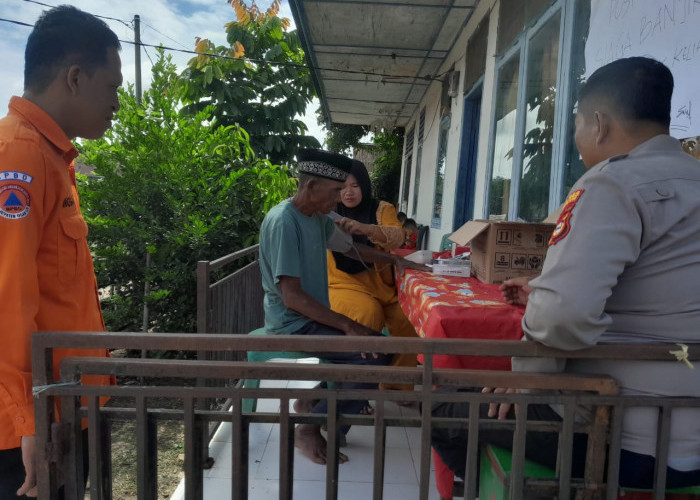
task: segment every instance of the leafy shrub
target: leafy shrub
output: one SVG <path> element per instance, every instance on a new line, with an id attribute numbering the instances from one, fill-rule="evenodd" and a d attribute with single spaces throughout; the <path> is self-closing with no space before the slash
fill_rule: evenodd
<path id="1" fill-rule="evenodd" d="M 401 175 L 401 169 L 403 142 L 404 134 L 402 129 L 395 129 L 391 131 L 376 132 L 373 141 L 376 147 L 376 151 L 377 155 L 374 161 L 374 170 L 371 175 L 371 179 L 375 196 L 378 199 L 386 201 L 396 205 L 398 201 L 399 184 Z"/>
<path id="2" fill-rule="evenodd" d="M 254 155 L 246 131 L 237 125 L 219 126 L 212 120 L 212 108 L 206 108 L 193 115 L 178 112 L 182 104 L 174 97 L 173 87 L 177 79 L 174 64 L 161 53 L 153 69 L 153 84 L 139 105 L 131 89 L 120 91 L 121 110 L 117 113 L 114 125 L 101 140 L 85 142 L 81 147 L 81 161 L 95 167 L 94 176 L 79 178 L 82 209 L 90 229 L 89 238 L 94 255 L 98 286 L 107 292 L 101 301 L 108 329 L 114 331 L 141 331 L 144 299 L 149 308 L 148 329 L 152 331 L 193 332 L 196 326 L 196 264 L 198 260 L 212 260 L 255 243 L 262 219 L 269 208 L 294 192 L 295 184 L 284 169 Z M 150 290 L 144 298 L 146 282 Z"/>

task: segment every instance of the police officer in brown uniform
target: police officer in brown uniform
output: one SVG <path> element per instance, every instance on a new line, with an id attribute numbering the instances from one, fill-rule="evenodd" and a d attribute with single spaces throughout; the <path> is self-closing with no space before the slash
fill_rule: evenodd
<path id="1" fill-rule="evenodd" d="M 668 68 L 653 59 L 635 57 L 615 61 L 593 72 L 580 93 L 575 140 L 587 171 L 571 189 L 553 234 L 541 276 L 529 283 L 517 279 L 503 284 L 504 295 L 513 303 L 527 304 L 523 325 L 525 337 L 559 349 L 578 350 L 603 342 L 700 342 L 700 162 L 685 153 L 677 140 L 669 136 L 673 78 Z M 608 373 L 620 382 L 623 394 L 646 396 L 700 396 L 700 370 L 692 370 L 680 362 L 570 360 L 557 363 L 551 359 L 513 359 L 513 371 L 564 371 L 570 373 Z M 629 408 L 625 413 L 623 426 L 620 485 L 648 488 L 652 486 L 658 411 L 650 408 Z M 667 487 L 675 487 L 700 484 L 700 409 L 675 409 L 672 418 Z M 433 442 L 457 473 L 464 475 L 464 449 L 466 432 L 446 436 L 438 431 Z M 543 438 L 543 442 L 528 442 L 526 454 L 553 467 L 556 457 L 556 439 Z M 535 406 L 528 418 L 559 419 L 551 408 Z M 507 445 L 511 436 L 481 434 L 480 441 Z M 465 408 L 443 405 L 433 413 L 457 415 Z M 506 417 L 509 406 L 493 407 L 489 416 Z M 575 461 L 582 462 L 583 446 L 574 445 Z"/>

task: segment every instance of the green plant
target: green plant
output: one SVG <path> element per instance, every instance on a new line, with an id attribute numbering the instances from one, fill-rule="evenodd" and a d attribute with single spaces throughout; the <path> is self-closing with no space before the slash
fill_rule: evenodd
<path id="1" fill-rule="evenodd" d="M 239 126 L 218 126 L 212 118 L 212 108 L 207 107 L 192 115 L 179 113 L 181 105 L 173 90 L 177 77 L 174 64 L 161 53 L 153 69 L 153 84 L 139 105 L 131 89 L 120 91 L 121 110 L 116 115 L 114 125 L 101 140 L 85 142 L 81 147 L 81 161 L 95 167 L 94 176 L 79 178 L 81 205 L 90 229 L 89 238 L 93 251 L 98 284 L 104 290 L 103 309 L 108 329 L 116 331 L 141 330 L 144 300 L 149 308 L 148 330 L 194 332 L 196 321 L 196 261 L 212 260 L 256 242 L 260 223 L 268 209 L 293 192 L 296 182 L 288 176 L 286 169 L 256 157 L 248 142 L 248 134 Z M 145 284 L 151 289 L 144 297 Z"/>
<path id="2" fill-rule="evenodd" d="M 180 94 L 186 104 L 185 110 L 194 114 L 208 106 L 213 106 L 213 115 L 221 125 L 241 124 L 248 132 L 251 146 L 257 155 L 269 159 L 275 163 L 290 163 L 299 148 L 318 148 L 321 144 L 313 137 L 305 135 L 307 129 L 300 117 L 315 94 L 309 70 L 306 66 L 304 53 L 296 31 L 286 31 L 290 23 L 288 19 L 278 17 L 280 0 L 275 0 L 267 11 L 261 12 L 254 2 L 248 8 L 242 0 L 228 0 L 236 11 L 236 20 L 226 24 L 228 46 L 216 46 L 207 39 L 197 39 L 196 51 L 201 54 L 189 61 L 189 66 L 180 79 Z M 207 53 L 214 53 L 227 58 L 207 56 Z"/>
<path id="3" fill-rule="evenodd" d="M 374 161 L 374 170 L 370 176 L 373 186 L 374 193 L 376 198 L 396 204 L 398 200 L 399 184 L 401 169 L 403 141 L 404 133 L 403 129 L 395 129 L 391 131 L 383 131 L 375 133 L 373 141 L 376 147 L 376 151 L 377 155 Z"/>
<path id="4" fill-rule="evenodd" d="M 361 140 L 370 130 L 368 126 L 363 125 L 341 124 L 333 123 L 329 125 L 325 125 L 325 121 L 322 115 L 320 108 L 317 112 L 318 121 L 319 125 L 323 125 L 326 131 L 325 148 L 330 151 L 342 154 L 349 155 L 355 147 L 359 146 Z"/>

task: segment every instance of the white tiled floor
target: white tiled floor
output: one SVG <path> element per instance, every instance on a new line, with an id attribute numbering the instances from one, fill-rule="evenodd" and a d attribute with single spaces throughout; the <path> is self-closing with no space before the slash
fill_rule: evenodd
<path id="1" fill-rule="evenodd" d="M 393 428 L 387 428 L 384 500 L 417 500 L 419 496 L 420 452 L 420 430 L 416 428 Z M 250 429 L 249 478 L 249 500 L 270 500 L 278 497 L 279 461 L 279 426 L 272 424 L 252 424 Z M 348 444 L 343 450 L 350 460 L 339 467 L 339 500 L 372 497 L 373 452 L 373 428 L 366 426 L 354 426 L 347 436 Z M 210 456 L 216 459 L 212 469 L 204 471 L 204 500 L 215 500 L 231 498 L 231 424 L 223 424 L 210 445 Z M 325 498 L 325 466 L 314 464 L 295 449 L 294 464 L 294 498 L 306 500 L 321 500 Z M 279 400 L 258 400 L 258 412 L 275 412 L 279 410 Z M 305 382 L 261 381 L 261 387 L 298 387 Z M 417 410 L 401 408 L 390 403 L 386 406 L 387 416 L 412 413 L 417 415 Z M 431 466 L 431 475 L 429 500 L 439 500 Z M 184 496 L 184 483 L 181 482 L 170 500 L 182 500 Z M 300 386 L 311 387 L 313 383 Z"/>

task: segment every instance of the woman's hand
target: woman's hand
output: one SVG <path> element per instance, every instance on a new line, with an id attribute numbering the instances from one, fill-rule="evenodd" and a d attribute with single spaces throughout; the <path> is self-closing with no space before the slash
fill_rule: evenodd
<path id="1" fill-rule="evenodd" d="M 350 234 L 357 235 L 364 235 L 370 237 L 373 235 L 372 229 L 376 227 L 376 226 L 369 224 L 365 224 L 349 218 L 345 217 L 336 222 L 341 229 Z"/>

